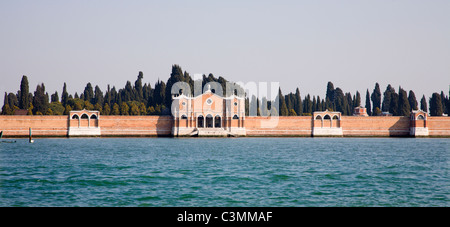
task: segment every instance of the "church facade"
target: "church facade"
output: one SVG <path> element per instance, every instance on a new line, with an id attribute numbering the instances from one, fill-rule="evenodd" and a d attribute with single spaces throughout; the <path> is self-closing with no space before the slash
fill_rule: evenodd
<path id="1" fill-rule="evenodd" d="M 172 112 L 173 120 L 172 135 L 175 136 L 246 136 L 245 123 L 245 99 L 234 95 L 227 97 L 223 97 L 213 93 L 209 87 L 203 94 L 194 97 L 190 97 L 185 95 L 173 96 Z"/>

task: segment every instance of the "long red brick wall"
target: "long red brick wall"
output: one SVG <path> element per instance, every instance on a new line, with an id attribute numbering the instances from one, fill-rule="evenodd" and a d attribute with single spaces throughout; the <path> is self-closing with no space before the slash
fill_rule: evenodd
<path id="1" fill-rule="evenodd" d="M 432 136 L 450 136 L 450 117 L 428 117 L 427 122 L 427 124 L 426 122 L 429 131 L 429 135 Z"/>
<path id="2" fill-rule="evenodd" d="M 409 136 L 410 130 L 410 117 L 399 117 L 395 116 L 387 117 L 382 116 L 378 117 L 368 117 L 346 116 L 342 116 L 341 122 L 341 126 L 343 131 L 343 136 Z"/>
<path id="3" fill-rule="evenodd" d="M 173 118 L 170 116 L 101 116 L 97 123 L 101 130 L 101 136 L 170 136 L 173 124 Z M 0 115 L 0 131 L 3 131 L 3 137 L 27 137 L 29 134 L 29 129 L 31 126 L 33 136 L 68 136 L 69 120 L 68 116 L 8 116 Z M 366 117 L 342 116 L 339 124 L 341 128 L 344 136 L 409 136 L 411 122 L 409 117 Z M 246 117 L 244 124 L 247 136 L 312 136 L 313 124 L 320 125 L 314 121 L 308 116 L 295 117 L 279 117 L 277 121 L 266 117 Z M 450 117 L 428 117 L 426 124 L 430 136 L 441 136 L 450 137 Z"/>
<path id="4" fill-rule="evenodd" d="M 173 117 L 169 116 L 101 116 L 99 125 L 101 129 L 102 136 L 170 136 L 172 128 L 173 121 Z"/>
<path id="5" fill-rule="evenodd" d="M 277 118 L 279 119 L 274 118 L 264 117 L 253 117 L 247 116 L 244 125 L 246 129 L 247 136 L 312 136 L 312 117 L 308 116 L 281 116 Z"/>
<path id="6" fill-rule="evenodd" d="M 0 131 L 4 131 L 3 136 L 6 137 L 18 137 L 29 136 L 29 128 L 32 128 L 32 136 L 67 136 L 69 120 L 68 122 L 68 116 L 10 116 L 0 115 Z"/>

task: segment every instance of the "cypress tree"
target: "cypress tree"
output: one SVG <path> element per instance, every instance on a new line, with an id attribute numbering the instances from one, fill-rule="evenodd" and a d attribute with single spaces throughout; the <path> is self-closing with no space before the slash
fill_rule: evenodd
<path id="1" fill-rule="evenodd" d="M 66 82 L 65 84 L 64 82 L 62 95 L 61 99 L 61 103 L 62 103 L 64 107 L 65 105 L 66 107 L 67 103 L 69 96 L 67 90 Z"/>
<path id="2" fill-rule="evenodd" d="M 57 91 L 55 91 L 55 93 L 51 95 L 51 103 L 55 102 L 59 102 L 59 96 Z"/>
<path id="3" fill-rule="evenodd" d="M 93 101 L 94 106 L 95 104 L 99 104 L 101 106 L 105 105 L 104 104 L 104 100 L 103 93 L 99 87 L 100 86 L 96 86 L 95 89 Z"/>
<path id="4" fill-rule="evenodd" d="M 289 115 L 289 111 L 288 111 L 286 103 L 283 94 L 282 96 L 281 88 L 279 88 L 278 98 L 279 102 L 278 105 L 279 103 L 279 109 L 281 109 L 277 112 L 279 112 L 279 116 L 287 116 Z"/>
<path id="5" fill-rule="evenodd" d="M 327 84 L 326 97 L 325 102 L 326 100 L 326 108 L 329 110 L 333 110 L 335 109 L 334 105 L 335 101 L 335 91 L 334 86 L 332 82 L 328 82 Z"/>
<path id="6" fill-rule="evenodd" d="M 421 110 L 427 112 L 428 112 L 427 102 L 425 97 L 424 94 L 420 102 L 421 106 Z"/>
<path id="7" fill-rule="evenodd" d="M 30 105 L 29 96 L 29 85 L 28 81 L 27 76 L 23 75 L 21 82 L 19 94 L 19 108 L 22 109 L 28 109 Z"/>
<path id="8" fill-rule="evenodd" d="M 295 103 L 294 108 L 296 109 L 294 109 L 298 116 L 301 116 L 303 113 L 303 106 L 301 97 L 300 93 L 299 88 L 296 89 L 295 98 Z"/>
<path id="9" fill-rule="evenodd" d="M 343 92 L 340 88 L 336 88 L 335 91 L 335 110 L 344 114 L 345 116 L 346 110 L 346 106 L 347 102 Z"/>
<path id="10" fill-rule="evenodd" d="M 437 93 L 433 93 L 431 98 L 430 99 L 429 103 L 430 105 L 429 109 L 430 111 L 430 115 L 433 116 L 442 116 L 443 112 L 442 102 L 441 100 L 441 96 Z"/>
<path id="11" fill-rule="evenodd" d="M 137 80 L 135 82 L 135 87 L 134 87 L 136 92 L 135 97 L 135 101 L 143 102 L 144 98 L 143 91 L 142 78 L 143 80 L 143 72 L 140 71 L 138 75 Z"/>
<path id="12" fill-rule="evenodd" d="M 35 93 L 34 91 L 33 104 L 33 108 L 34 114 L 45 114 L 47 111 L 49 106 L 48 93 L 45 92 L 45 86 L 42 82 L 42 84 L 38 84 Z"/>
<path id="13" fill-rule="evenodd" d="M 381 111 L 381 94 L 380 87 L 378 83 L 377 84 L 376 82 L 375 87 L 371 96 L 371 98 L 373 105 L 372 113 L 374 116 L 377 112 L 376 108 L 380 109 Z"/>
<path id="14" fill-rule="evenodd" d="M 390 86 L 392 85 L 389 84 L 386 89 L 383 95 L 384 95 L 383 100 L 382 107 L 382 111 L 390 111 L 391 107 L 391 103 L 392 93 L 395 93 L 395 89 Z M 396 102 L 395 104 L 397 104 Z"/>
<path id="15" fill-rule="evenodd" d="M 83 97 L 85 101 L 88 101 L 92 103 L 94 95 L 93 87 L 92 87 L 91 83 L 88 83 L 85 88 L 84 92 L 83 93 L 84 97 Z"/>
<path id="16" fill-rule="evenodd" d="M 372 116 L 371 104 L 369 91 L 367 88 L 366 95 L 366 100 L 365 107 L 367 111 L 367 114 L 370 116 Z"/>
<path id="17" fill-rule="evenodd" d="M 418 110 L 418 103 L 416 99 L 415 93 L 411 90 L 409 92 L 408 99 L 410 107 L 413 110 Z"/>
<path id="18" fill-rule="evenodd" d="M 406 91 L 399 87 L 399 97 L 397 114 L 400 116 L 409 116 L 410 114 L 411 107 L 410 106 Z"/>
<path id="19" fill-rule="evenodd" d="M 394 91 L 390 93 L 390 103 L 388 112 L 389 111 L 394 116 L 399 116 L 399 95 Z"/>
<path id="20" fill-rule="evenodd" d="M 357 107 L 361 106 L 361 96 L 358 90 L 356 93 L 355 101 L 354 99 L 353 104 L 354 104 L 353 107 Z"/>

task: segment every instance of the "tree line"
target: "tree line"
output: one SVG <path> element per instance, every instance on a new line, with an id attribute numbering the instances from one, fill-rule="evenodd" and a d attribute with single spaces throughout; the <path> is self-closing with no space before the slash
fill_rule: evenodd
<path id="1" fill-rule="evenodd" d="M 193 89 L 197 87 L 203 88 L 208 82 L 216 82 L 222 86 L 222 91 L 226 90 L 227 79 L 220 77 L 216 78 L 213 74 L 204 75 L 200 81 L 194 81 L 192 77 L 178 65 L 173 65 L 171 74 L 167 82 L 158 80 L 152 88 L 151 83 L 143 83 L 144 74 L 140 71 L 134 84 L 127 80 L 124 88 L 117 89 L 114 85 L 111 89 L 109 84 L 104 92 L 100 87 L 88 83 L 82 93 L 68 94 L 66 82 L 64 83 L 61 95 L 56 91 L 50 95 L 46 92 L 44 83 L 38 84 L 34 92 L 30 93 L 27 75 L 23 76 L 17 93 L 5 92 L 4 103 L 1 114 L 6 115 L 14 115 L 16 110 L 22 109 L 27 110 L 27 115 L 68 115 L 71 110 L 98 110 L 103 115 L 171 115 L 170 107 L 172 102 L 171 88 L 174 83 L 181 82 L 187 83 L 191 89 L 191 96 L 199 93 Z M 316 111 L 338 111 L 345 115 L 352 115 L 355 107 L 363 106 L 360 92 L 356 91 L 353 95 L 349 92 L 345 92 L 339 87 L 335 88 L 332 82 L 327 82 L 325 97 L 307 95 L 302 98 L 298 87 L 294 93 L 283 94 L 280 87 L 276 99 L 272 102 L 265 98 L 259 99 L 254 96 L 245 98 L 246 114 L 269 116 L 275 110 L 279 116 L 309 116 Z M 433 93 L 427 102 L 425 95 L 421 97 L 420 102 L 417 101 L 415 94 L 412 90 L 408 92 L 401 87 L 397 90 L 390 85 L 387 86 L 385 91 L 381 93 L 380 85 L 376 83 L 372 91 L 366 90 L 364 106 L 369 116 L 381 116 L 384 112 L 388 112 L 394 116 L 409 116 L 412 110 L 422 110 L 428 112 L 432 116 L 441 116 L 450 112 L 450 101 L 443 91 L 439 93 Z M 279 109 L 270 108 L 273 102 L 278 108 Z M 243 87 L 237 86 L 240 92 L 244 92 Z M 194 86 L 195 83 L 201 82 L 201 86 Z"/>

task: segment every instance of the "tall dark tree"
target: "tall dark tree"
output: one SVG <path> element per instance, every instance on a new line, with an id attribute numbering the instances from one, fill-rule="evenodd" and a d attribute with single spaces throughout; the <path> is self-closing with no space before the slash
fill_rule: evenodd
<path id="1" fill-rule="evenodd" d="M 92 87 L 91 83 L 88 83 L 85 88 L 83 94 L 84 96 L 84 100 L 87 101 L 91 102 L 92 103 L 94 95 L 93 87 Z"/>
<path id="2" fill-rule="evenodd" d="M 46 113 L 48 109 L 49 105 L 49 100 L 48 93 L 45 92 L 45 86 L 42 82 L 42 84 L 38 84 L 34 93 L 33 102 L 33 110 L 34 114 L 42 114 L 42 115 Z"/>
<path id="3" fill-rule="evenodd" d="M 371 96 L 371 98 L 373 106 L 372 113 L 375 115 L 377 107 L 380 111 L 381 109 L 381 92 L 380 87 L 378 83 L 377 84 L 376 82 L 375 87 Z"/>
<path id="4" fill-rule="evenodd" d="M 143 102 L 144 98 L 143 91 L 142 78 L 143 80 L 143 72 L 140 71 L 138 75 L 137 80 L 135 82 L 135 87 L 134 87 L 136 91 L 135 98 L 134 100 L 136 101 Z"/>
<path id="5" fill-rule="evenodd" d="M 390 111 L 391 107 L 392 92 L 393 93 L 395 93 L 395 89 L 389 84 L 386 89 L 383 95 L 384 95 L 383 100 L 382 107 L 382 111 Z M 399 103 L 395 103 L 396 106 Z"/>
<path id="6" fill-rule="evenodd" d="M 447 99 L 448 99 L 445 95 L 443 91 L 442 90 L 440 95 L 441 97 L 441 101 L 444 114 L 445 113 L 447 113 Z"/>
<path id="7" fill-rule="evenodd" d="M 420 102 L 422 112 L 423 111 L 428 112 L 427 102 L 425 96 L 424 94 Z"/>
<path id="8" fill-rule="evenodd" d="M 388 112 L 389 111 L 394 116 L 399 116 L 399 95 L 394 91 L 390 93 L 390 103 Z"/>
<path id="9" fill-rule="evenodd" d="M 92 104 L 100 104 L 98 105 L 103 106 L 104 104 L 104 98 L 103 93 L 99 87 L 100 86 L 96 86 L 95 88 L 93 100 Z"/>
<path id="10" fill-rule="evenodd" d="M 300 93 L 299 88 L 296 89 L 295 98 L 295 103 L 294 108 L 296 109 L 294 109 L 298 116 L 302 116 L 303 112 L 303 106 L 301 97 Z"/>
<path id="11" fill-rule="evenodd" d="M 19 106 L 17 106 L 21 109 L 28 109 L 30 105 L 29 96 L 29 85 L 27 76 L 23 75 L 21 82 L 19 94 Z"/>
<path id="12" fill-rule="evenodd" d="M 279 88 L 278 97 L 277 96 L 278 100 L 278 104 L 279 108 L 278 114 L 279 112 L 279 116 L 287 116 L 289 115 L 289 111 L 288 111 L 286 103 L 283 95 L 281 91 L 281 88 Z"/>
<path id="13" fill-rule="evenodd" d="M 304 113 L 311 114 L 312 114 L 312 103 L 311 98 L 309 93 L 306 97 L 305 95 L 305 99 L 303 103 L 304 103 Z"/>
<path id="14" fill-rule="evenodd" d="M 410 106 L 411 110 L 418 110 L 418 103 L 416 99 L 415 93 L 411 90 L 409 92 L 408 99 Z"/>
<path id="15" fill-rule="evenodd" d="M 353 107 L 360 107 L 361 105 L 361 96 L 359 92 L 360 91 L 356 91 L 356 96 L 354 101 L 353 102 Z"/>
<path id="16" fill-rule="evenodd" d="M 346 115 L 352 115 L 352 114 L 354 107 L 355 104 L 354 104 L 353 100 L 356 100 L 356 98 L 355 96 L 352 100 L 352 96 L 350 92 L 346 92 L 348 93 L 345 93 L 345 97 L 344 108 L 345 108 L 343 114 Z"/>
<path id="17" fill-rule="evenodd" d="M 325 100 L 326 104 L 326 108 L 329 110 L 334 110 L 335 108 L 334 104 L 335 102 L 335 91 L 334 86 L 332 82 L 328 82 L 327 85 L 326 96 Z"/>
<path id="18" fill-rule="evenodd" d="M 64 107 L 65 105 L 66 107 L 67 103 L 69 96 L 67 91 L 67 87 L 66 83 L 64 83 L 63 88 L 63 90 L 61 98 L 61 103 L 62 103 Z"/>
<path id="19" fill-rule="evenodd" d="M 443 112 L 443 109 L 441 97 L 438 93 L 433 93 L 431 98 L 429 102 L 430 106 L 429 108 L 430 112 L 429 112 L 431 116 L 442 116 Z"/>
<path id="20" fill-rule="evenodd" d="M 367 114 L 370 116 L 372 116 L 371 103 L 369 90 L 367 88 L 366 95 L 365 107 L 367 111 Z"/>
<path id="21" fill-rule="evenodd" d="M 51 100 L 52 104 L 54 102 L 59 102 L 59 96 L 57 91 L 55 91 L 55 93 L 51 95 Z"/>
<path id="22" fill-rule="evenodd" d="M 343 113 L 343 114 L 347 112 L 346 109 L 347 102 L 344 94 L 342 90 L 338 87 L 337 89 L 336 87 L 334 94 L 335 92 L 335 111 L 337 111 Z"/>
<path id="23" fill-rule="evenodd" d="M 410 114 L 411 107 L 410 106 L 406 91 L 399 87 L 399 97 L 397 114 L 400 116 L 409 116 Z"/>

